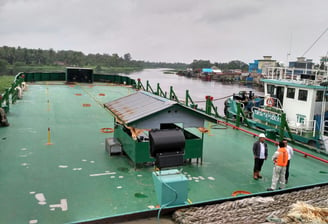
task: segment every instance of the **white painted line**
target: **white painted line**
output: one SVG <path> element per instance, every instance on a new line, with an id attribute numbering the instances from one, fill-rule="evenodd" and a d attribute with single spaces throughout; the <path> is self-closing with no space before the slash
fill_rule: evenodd
<path id="1" fill-rule="evenodd" d="M 98 176 L 109 175 L 113 175 L 117 173 L 115 172 L 108 172 L 104 173 L 92 174 L 88 175 L 90 176 Z"/>
<path id="2" fill-rule="evenodd" d="M 68 210 L 67 199 L 61 199 L 60 202 L 60 204 L 55 204 L 49 205 L 51 211 L 52 211 L 56 208 L 60 208 L 63 210 L 61 211 L 66 211 Z"/>

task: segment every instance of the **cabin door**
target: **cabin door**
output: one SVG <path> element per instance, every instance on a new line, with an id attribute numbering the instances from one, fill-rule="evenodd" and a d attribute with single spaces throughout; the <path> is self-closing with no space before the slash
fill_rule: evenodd
<path id="1" fill-rule="evenodd" d="M 277 100 L 278 98 L 281 104 L 282 107 L 283 105 L 284 91 L 284 87 L 278 86 L 276 88 L 276 94 Z M 277 106 L 279 107 L 280 105 L 278 104 Z"/>

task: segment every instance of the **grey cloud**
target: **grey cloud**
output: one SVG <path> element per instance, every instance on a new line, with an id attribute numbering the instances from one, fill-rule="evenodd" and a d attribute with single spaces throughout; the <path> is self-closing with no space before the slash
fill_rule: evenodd
<path id="1" fill-rule="evenodd" d="M 248 62 L 260 58 L 264 55 L 271 55 L 278 60 L 285 60 L 288 49 L 292 46 L 292 52 L 294 59 L 305 50 L 327 25 L 328 17 L 326 11 L 328 4 L 327 0 L 312 0 L 311 5 L 305 0 L 212 0 L 168 0 L 164 1 L 144 0 L 48 0 L 5 0 L 0 2 L 0 41 L 2 45 L 52 49 L 58 50 L 65 49 L 78 50 L 87 53 L 117 53 L 121 55 L 128 52 L 135 59 L 154 61 L 175 61 L 190 62 L 194 59 L 207 59 L 213 61 L 226 61 L 238 59 Z M 316 60 L 326 52 L 328 38 L 326 37 L 318 42 L 318 47 L 310 51 L 308 56 Z M 292 33 L 293 39 L 291 44 L 290 37 Z"/>

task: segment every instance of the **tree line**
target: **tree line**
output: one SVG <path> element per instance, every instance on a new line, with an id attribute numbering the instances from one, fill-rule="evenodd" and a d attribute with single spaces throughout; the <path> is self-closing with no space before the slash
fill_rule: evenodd
<path id="1" fill-rule="evenodd" d="M 2 46 L 0 49 L 0 74 L 11 74 L 16 67 L 37 66 L 52 66 L 67 67 L 71 66 L 80 67 L 90 67 L 95 68 L 96 72 L 102 71 L 103 68 L 118 67 L 131 68 L 134 70 L 139 70 L 147 68 L 171 68 L 175 69 L 200 68 L 216 66 L 221 69 L 245 69 L 247 65 L 240 61 L 232 61 L 228 63 L 212 63 L 207 60 L 195 60 L 190 64 L 180 63 L 153 62 L 137 60 L 133 60 L 130 53 L 126 53 L 120 57 L 117 53 L 109 54 L 85 54 L 81 51 L 63 50 L 56 51 L 52 49 L 45 50 L 41 49 L 29 49 L 27 48 Z"/>

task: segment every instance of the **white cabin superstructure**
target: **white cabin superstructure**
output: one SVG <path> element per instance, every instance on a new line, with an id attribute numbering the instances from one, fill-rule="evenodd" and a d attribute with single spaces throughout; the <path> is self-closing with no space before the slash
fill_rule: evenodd
<path id="1" fill-rule="evenodd" d="M 322 70 L 288 68 L 276 68 L 269 68 L 265 79 L 260 80 L 264 83 L 264 88 L 265 96 L 264 105 L 281 109 L 286 115 L 286 117 L 289 127 L 296 132 L 306 132 L 310 135 L 314 136 L 317 131 L 324 135 L 325 118 L 328 110 L 328 105 L 326 95 L 328 84 L 326 80 L 328 81 L 327 72 Z"/>

